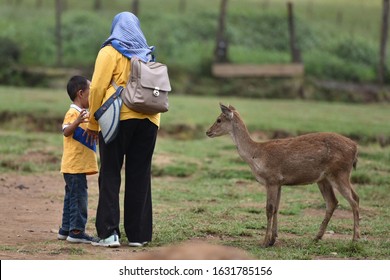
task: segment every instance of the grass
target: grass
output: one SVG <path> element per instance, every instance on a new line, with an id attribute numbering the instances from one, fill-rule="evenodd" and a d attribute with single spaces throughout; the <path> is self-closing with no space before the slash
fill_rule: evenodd
<path id="1" fill-rule="evenodd" d="M 329 232 L 323 241 L 316 243 L 312 241 L 323 218 L 325 205 L 316 185 L 283 187 L 279 220 L 279 240 L 276 246 L 268 249 L 259 248 L 265 232 L 265 189 L 254 180 L 247 165 L 240 159 L 232 142 L 227 136 L 209 140 L 205 135 L 205 131 L 214 121 L 219 113 L 218 98 L 171 95 L 171 111 L 162 116 L 162 125 L 154 156 L 153 167 L 154 233 L 152 247 L 167 245 L 181 241 L 195 239 L 242 248 L 261 259 L 388 259 L 390 255 L 390 222 L 389 192 L 390 188 L 390 146 L 382 147 L 375 141 L 359 141 L 360 156 L 357 170 L 352 173 L 352 180 L 361 200 L 361 222 L 362 240 L 352 244 L 352 213 L 346 200 L 337 194 L 340 204 L 328 227 Z M 35 90 L 0 87 L 0 98 L 7 101 L 0 103 L 0 116 L 13 116 L 6 121 L 0 120 L 0 173 L 5 174 L 37 174 L 59 170 L 62 136 L 56 128 L 58 124 L 51 124 L 43 131 L 39 130 L 42 125 L 34 126 L 18 115 L 34 116 L 39 120 L 61 120 L 69 104 L 66 94 L 63 90 Z M 357 135 L 362 139 L 371 139 L 380 134 L 390 137 L 390 128 L 386 122 L 390 117 L 389 105 L 379 104 L 365 105 L 298 101 L 242 99 L 229 97 L 222 101 L 237 106 L 251 131 L 272 131 L 281 129 L 292 134 L 322 130 L 335 131 L 349 135 Z M 90 195 L 90 208 L 96 210 L 97 192 Z M 84 252 L 73 251 L 74 258 L 88 258 Z M 54 248 L 51 254 L 61 253 L 62 248 Z M 94 221 L 92 216 L 88 224 L 93 225 Z M 13 248 L 0 248 L 5 251 Z"/>
<path id="2" fill-rule="evenodd" d="M 390 136 L 390 127 L 386 124 L 389 117 L 389 105 L 385 103 L 369 104 L 355 104 L 320 102 L 297 100 L 263 100 L 259 99 L 226 97 L 200 97 L 179 95 L 174 92 L 170 96 L 170 111 L 162 116 L 162 124 L 161 129 L 170 133 L 182 133 L 181 138 L 203 138 L 205 130 L 211 125 L 220 113 L 219 102 L 235 106 L 240 112 L 250 131 L 263 131 L 272 133 L 277 130 L 285 131 L 294 135 L 314 131 L 332 131 L 355 137 L 364 142 L 368 142 L 382 136 L 386 138 Z M 65 90 L 51 89 L 36 89 L 8 87 L 0 87 L 0 98 L 7 101 L 0 103 L 1 124 L 3 128 L 19 128 L 24 131 L 28 129 L 53 132 L 60 130 L 62 119 L 70 103 Z"/>

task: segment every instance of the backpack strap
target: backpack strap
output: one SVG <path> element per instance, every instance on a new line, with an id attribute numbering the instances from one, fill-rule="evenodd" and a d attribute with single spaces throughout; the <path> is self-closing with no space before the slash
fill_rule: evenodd
<path id="1" fill-rule="evenodd" d="M 119 86 L 117 85 L 113 79 L 111 80 L 111 84 L 115 89 L 116 90 L 117 90 Z"/>
<path id="2" fill-rule="evenodd" d="M 131 71 L 129 79 L 131 79 L 127 82 L 129 82 L 135 79 L 136 76 L 137 78 L 138 73 L 136 73 L 136 67 L 131 67 L 131 68 L 130 72 Z M 119 86 L 116 83 L 112 78 L 111 83 L 111 84 L 115 89 L 116 90 L 117 90 Z M 133 57 L 131 60 L 131 63 L 133 63 L 139 60 L 137 57 Z M 133 64 L 130 65 L 133 66 Z"/>

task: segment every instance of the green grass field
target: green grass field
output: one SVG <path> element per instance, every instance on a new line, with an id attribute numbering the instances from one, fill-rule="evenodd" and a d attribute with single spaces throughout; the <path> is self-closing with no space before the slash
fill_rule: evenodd
<path id="1" fill-rule="evenodd" d="M 364 105 L 299 101 L 278 101 L 251 99 L 179 96 L 171 95 L 170 102 L 171 110 L 162 116 L 162 124 L 153 161 L 153 193 L 155 224 L 153 246 L 161 246 L 191 239 L 205 239 L 210 242 L 243 248 L 259 259 L 388 259 L 390 255 L 390 211 L 388 194 L 390 190 L 390 146 L 382 147 L 375 140 L 378 136 L 390 137 L 390 114 L 389 105 L 379 104 Z M 205 136 L 206 129 L 213 123 L 220 112 L 219 101 L 235 106 L 240 112 L 254 136 L 262 135 L 271 136 L 273 131 L 282 130 L 293 135 L 313 131 L 334 131 L 361 139 L 359 143 L 360 156 L 357 170 L 352 173 L 352 181 L 360 197 L 361 205 L 361 222 L 362 240 L 352 244 L 352 215 L 348 203 L 338 195 L 340 205 L 328 227 L 329 233 L 325 239 L 318 243 L 312 242 L 324 214 L 325 205 L 317 186 L 313 185 L 306 186 L 286 187 L 282 190 L 282 198 L 279 219 L 279 242 L 277 246 L 265 250 L 259 246 L 264 236 L 266 223 L 265 210 L 265 189 L 254 180 L 249 168 L 239 157 L 229 137 L 210 139 Z M 59 171 L 62 141 L 60 126 L 63 115 L 70 105 L 65 90 L 31 89 L 0 87 L 0 170 L 1 174 L 18 175 L 38 174 Z M 97 196 L 90 197 L 92 202 L 96 202 Z M 92 216 L 88 224 L 93 225 L 94 221 Z M 95 203 L 90 203 L 92 208 L 96 207 Z M 85 257 L 81 251 L 79 258 Z"/>

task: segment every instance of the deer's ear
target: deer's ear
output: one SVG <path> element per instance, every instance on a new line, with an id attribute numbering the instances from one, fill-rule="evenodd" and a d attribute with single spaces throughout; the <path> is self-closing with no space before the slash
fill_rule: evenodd
<path id="1" fill-rule="evenodd" d="M 230 106 L 228 107 L 220 103 L 221 110 L 224 115 L 228 118 L 231 119 L 233 118 L 233 113 L 231 109 L 229 108 Z"/>

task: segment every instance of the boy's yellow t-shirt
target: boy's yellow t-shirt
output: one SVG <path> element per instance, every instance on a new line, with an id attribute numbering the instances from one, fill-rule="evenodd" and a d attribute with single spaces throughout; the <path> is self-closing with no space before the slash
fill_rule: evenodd
<path id="1" fill-rule="evenodd" d="M 64 135 L 63 142 L 63 153 L 61 165 L 61 172 L 63 173 L 78 174 L 82 173 L 91 174 L 96 174 L 98 171 L 96 149 L 96 145 L 94 144 L 92 145 L 86 142 L 86 135 L 83 134 L 87 127 L 87 123 L 81 123 L 74 132 L 71 136 L 65 137 Z M 75 104 L 71 104 L 70 108 L 67 112 L 63 121 L 62 130 L 75 121 L 79 115 L 82 109 Z"/>

